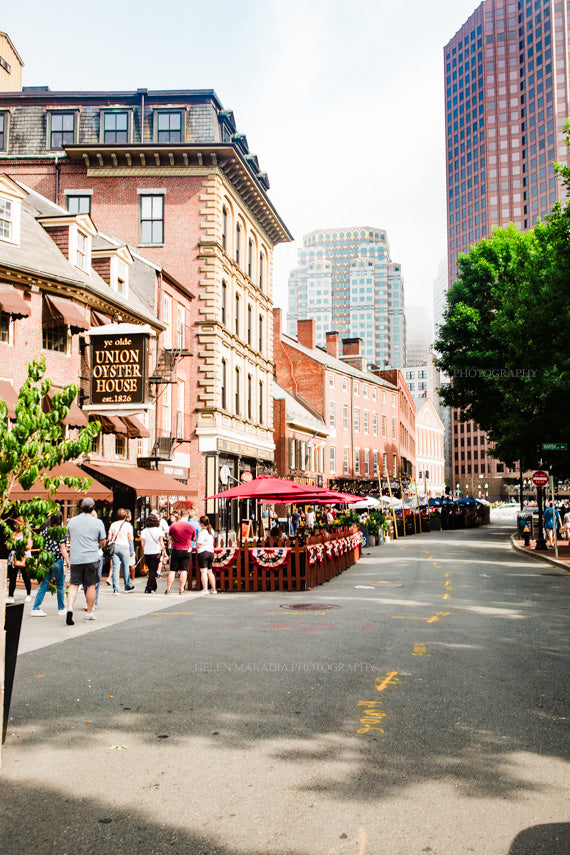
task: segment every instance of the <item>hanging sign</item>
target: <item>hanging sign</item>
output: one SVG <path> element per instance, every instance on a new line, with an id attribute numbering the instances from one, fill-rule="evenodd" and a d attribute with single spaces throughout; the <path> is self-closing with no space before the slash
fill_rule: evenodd
<path id="1" fill-rule="evenodd" d="M 148 333 L 142 331 L 144 328 L 128 324 L 116 324 L 90 331 L 91 378 L 90 383 L 90 406 L 109 408 L 116 406 L 137 406 L 145 403 L 147 385 L 146 368 L 146 356 Z"/>

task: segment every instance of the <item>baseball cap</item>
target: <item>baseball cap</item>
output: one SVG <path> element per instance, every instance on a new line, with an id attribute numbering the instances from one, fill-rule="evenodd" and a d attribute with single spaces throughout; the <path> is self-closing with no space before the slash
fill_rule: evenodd
<path id="1" fill-rule="evenodd" d="M 90 497 L 86 497 L 81 501 L 80 508 L 83 511 L 90 511 L 94 509 L 95 503 L 94 499 Z"/>

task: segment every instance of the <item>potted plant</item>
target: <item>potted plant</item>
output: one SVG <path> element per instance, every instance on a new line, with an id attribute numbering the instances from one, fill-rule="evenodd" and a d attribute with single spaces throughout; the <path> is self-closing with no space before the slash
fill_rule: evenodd
<path id="1" fill-rule="evenodd" d="M 12 551 L 17 559 L 25 558 L 25 569 L 30 577 L 39 581 L 44 580 L 54 558 L 43 549 L 44 541 L 41 532 L 49 516 L 58 510 L 58 505 L 51 499 L 39 499 L 31 491 L 29 499 L 16 501 L 10 499 L 11 490 L 17 484 L 29 491 L 38 479 L 47 489 L 50 496 L 55 494 L 60 483 L 86 491 L 92 482 L 89 478 L 50 475 L 51 470 L 62 463 L 79 457 L 90 449 L 94 438 L 100 430 L 100 425 L 95 422 L 82 429 L 72 438 L 64 438 L 63 422 L 79 389 L 73 383 L 50 395 L 51 406 L 48 412 L 44 412 L 42 405 L 52 386 L 51 381 L 45 377 L 46 366 L 43 357 L 38 357 L 28 364 L 28 376 L 19 390 L 14 419 L 9 421 L 7 404 L 0 400 L 0 530 L 8 552 Z M 24 603 L 6 603 L 6 561 L 1 571 L 4 582 L 0 586 L 0 631 L 5 633 L 6 654 L 5 661 L 0 662 L 0 705 L 4 696 L 2 742 L 5 736 Z M 15 518 L 21 518 L 19 537 L 15 537 Z M 32 542 L 31 555 L 25 556 L 30 537 Z M 62 533 L 62 529 L 51 532 L 56 536 Z"/>

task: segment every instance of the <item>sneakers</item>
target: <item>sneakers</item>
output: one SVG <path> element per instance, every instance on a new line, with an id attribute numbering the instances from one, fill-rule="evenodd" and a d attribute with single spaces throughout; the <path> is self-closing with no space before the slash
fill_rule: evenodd
<path id="1" fill-rule="evenodd" d="M 31 602 L 31 595 L 27 595 L 25 599 L 25 602 Z"/>
<path id="2" fill-rule="evenodd" d="M 118 590 L 114 590 L 113 593 L 113 595 L 118 596 L 120 595 L 120 591 Z"/>
<path id="3" fill-rule="evenodd" d="M 210 593 L 215 595 L 216 593 L 217 595 L 217 591 L 216 589 L 212 589 L 210 592 Z"/>
<path id="4" fill-rule="evenodd" d="M 130 586 L 126 588 L 125 589 L 126 592 L 131 592 L 135 590 L 135 586 Z"/>
<path id="5" fill-rule="evenodd" d="M 96 618 L 96 614 L 95 616 L 94 612 L 89 612 L 85 614 L 84 619 L 85 621 L 89 621 L 97 619 Z"/>
<path id="6" fill-rule="evenodd" d="M 106 579 L 106 585 L 111 586 L 112 582 L 108 579 Z"/>
<path id="7" fill-rule="evenodd" d="M 67 611 L 64 607 L 63 609 L 58 610 L 58 615 L 66 615 Z"/>
<path id="8" fill-rule="evenodd" d="M 46 612 L 40 609 L 33 609 L 30 613 L 31 616 L 47 616 Z"/>
<path id="9" fill-rule="evenodd" d="M 73 612 L 72 610 L 67 610 L 66 619 L 66 624 L 69 625 L 74 625 Z"/>
<path id="10" fill-rule="evenodd" d="M 167 588 L 164 593 L 166 595 L 170 594 L 171 590 Z"/>
<path id="11" fill-rule="evenodd" d="M 8 604 L 12 603 L 13 604 L 15 602 L 14 597 L 7 597 L 6 599 L 6 603 Z"/>

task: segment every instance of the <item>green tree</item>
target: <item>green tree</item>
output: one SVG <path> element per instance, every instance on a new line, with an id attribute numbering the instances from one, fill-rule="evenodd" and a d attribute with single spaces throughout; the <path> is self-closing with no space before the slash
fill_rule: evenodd
<path id="1" fill-rule="evenodd" d="M 523 468 L 536 466 L 540 458 L 540 445 L 544 442 L 567 441 L 570 383 L 570 206 L 557 203 L 545 222 L 539 222 L 532 231 L 522 233 L 513 225 L 495 229 L 491 236 L 475 245 L 458 260 L 459 278 L 448 293 L 448 307 L 435 346 L 439 353 L 438 366 L 450 376 L 452 383 L 441 390 L 445 404 L 460 408 L 463 420 L 472 419 L 487 432 L 493 445 L 493 455 L 507 464 L 520 460 Z M 570 475 L 570 455 L 558 454 L 545 462 L 553 464 L 557 475 Z M 562 178 L 568 183 L 569 176 L 560 167 Z"/>
<path id="2" fill-rule="evenodd" d="M 34 497 L 24 500 L 13 501 L 10 497 L 11 490 L 17 483 L 28 491 L 38 479 L 47 489 L 49 495 L 53 495 L 61 483 L 82 490 L 88 490 L 93 480 L 89 478 L 55 476 L 49 472 L 61 463 L 76 459 L 89 450 L 93 440 L 100 430 L 100 424 L 95 422 L 80 430 L 73 439 L 64 438 L 63 422 L 78 391 L 78 386 L 71 384 L 50 396 L 51 406 L 49 412 L 43 412 L 42 403 L 53 385 L 45 376 L 45 360 L 40 356 L 28 364 L 28 376 L 19 391 L 16 407 L 16 420 L 9 422 L 7 404 L 0 400 L 0 526 L 8 548 L 15 550 L 16 557 L 23 558 L 29 534 L 31 535 L 34 549 L 33 556 L 26 559 L 26 568 L 32 578 L 44 579 L 53 559 L 43 548 L 44 540 L 40 533 L 46 522 L 47 517 L 58 510 L 55 500 Z M 14 540 L 14 521 L 19 516 L 24 520 L 23 538 Z"/>

